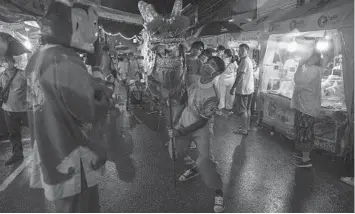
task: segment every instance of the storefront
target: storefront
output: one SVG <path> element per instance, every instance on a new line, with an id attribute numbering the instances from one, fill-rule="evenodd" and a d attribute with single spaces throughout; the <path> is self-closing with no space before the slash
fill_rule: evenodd
<path id="1" fill-rule="evenodd" d="M 350 108 L 353 98 L 354 77 L 353 40 L 353 2 L 346 0 L 340 0 L 338 1 L 330 1 L 327 5 L 323 5 L 322 10 L 315 8 L 311 14 L 307 14 L 310 10 L 305 11 L 305 15 L 301 15 L 294 19 L 272 23 L 269 30 L 270 34 L 262 66 L 263 70 L 262 79 L 259 90 L 262 96 L 262 123 L 279 132 L 290 139 L 294 139 L 294 110 L 290 108 L 290 104 L 294 86 L 293 76 L 297 69 L 299 61 L 303 58 L 311 51 L 310 47 L 315 48 L 322 53 L 322 105 L 321 116 L 316 119 L 315 132 L 315 146 L 319 148 L 339 155 L 342 145 L 345 126 L 342 126 L 346 118 L 350 118 Z"/>

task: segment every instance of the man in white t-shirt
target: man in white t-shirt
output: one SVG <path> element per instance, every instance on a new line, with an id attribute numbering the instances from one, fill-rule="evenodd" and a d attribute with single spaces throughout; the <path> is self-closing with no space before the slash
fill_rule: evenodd
<path id="1" fill-rule="evenodd" d="M 240 134 L 247 135 L 250 128 L 251 108 L 252 100 L 252 96 L 254 92 L 254 86 L 253 65 L 252 60 L 248 57 L 249 46 L 246 44 L 241 44 L 239 47 L 239 55 L 241 59 L 241 62 L 238 68 L 237 73 L 237 77 L 230 91 L 231 95 L 233 95 L 235 90 L 236 96 L 237 108 L 237 112 L 240 116 L 242 120 L 242 127 L 234 132 Z"/>
<path id="2" fill-rule="evenodd" d="M 184 108 L 180 117 L 177 123 L 172 130 L 169 130 L 169 137 L 176 137 L 176 143 L 175 141 L 177 155 L 185 155 L 192 139 L 196 143 L 199 155 L 197 160 L 193 167 L 181 175 L 179 179 L 181 182 L 189 180 L 200 174 L 208 187 L 212 188 L 216 191 L 214 209 L 215 212 L 221 212 L 224 210 L 223 195 L 223 185 L 220 174 L 216 171 L 217 165 L 213 160 L 213 156 L 211 153 L 211 138 L 212 134 L 209 125 L 218 105 L 218 94 L 214 79 L 224 71 L 225 67 L 223 60 L 218 57 L 212 57 L 203 66 L 201 70 L 201 77 L 196 83 L 188 88 L 188 99 L 186 107 Z M 169 152 L 172 157 L 172 144 L 169 142 Z"/>

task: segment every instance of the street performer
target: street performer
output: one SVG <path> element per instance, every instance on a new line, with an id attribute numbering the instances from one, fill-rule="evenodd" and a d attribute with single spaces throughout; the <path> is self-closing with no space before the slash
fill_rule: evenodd
<path id="1" fill-rule="evenodd" d="M 80 57 L 75 51 L 79 50 L 94 54 L 94 43 L 97 39 L 98 31 L 98 17 L 94 8 L 77 4 L 64 0 L 56 0 L 51 6 L 43 22 L 42 31 L 42 38 L 44 45 L 39 48 L 30 59 L 26 68 L 28 86 L 27 95 L 30 111 L 33 117 L 31 122 L 34 134 L 34 146 L 33 167 L 30 184 L 32 188 L 43 188 L 46 199 L 54 202 L 57 212 L 100 212 L 98 188 L 99 178 L 102 174 L 106 160 L 106 151 L 103 143 L 89 137 L 95 131 L 90 129 L 108 113 L 108 95 L 106 95 L 104 86 L 94 81 Z"/>
<path id="2" fill-rule="evenodd" d="M 176 155 L 181 155 L 185 157 L 191 141 L 193 140 L 197 146 L 199 156 L 196 162 L 191 169 L 188 170 L 180 176 L 179 181 L 183 182 L 191 179 L 201 174 L 201 175 L 207 186 L 215 190 L 216 192 L 214 208 L 214 212 L 222 212 L 224 209 L 223 194 L 222 188 L 223 186 L 220 174 L 217 171 L 217 165 L 214 161 L 211 152 L 211 141 L 212 135 L 209 124 L 216 111 L 218 104 L 218 96 L 217 88 L 214 83 L 215 78 L 223 72 L 225 68 L 225 65 L 222 59 L 218 57 L 213 57 L 202 66 L 200 79 L 188 88 L 188 98 L 186 106 L 183 110 L 181 115 L 178 120 L 177 124 L 174 125 L 174 129 L 169 129 L 169 136 L 176 138 L 175 144 L 176 148 Z M 171 157 L 172 155 L 172 144 L 170 141 L 169 150 Z"/>

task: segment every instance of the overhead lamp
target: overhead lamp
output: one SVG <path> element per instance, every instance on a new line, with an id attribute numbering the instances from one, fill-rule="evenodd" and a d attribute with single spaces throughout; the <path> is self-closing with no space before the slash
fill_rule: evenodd
<path id="1" fill-rule="evenodd" d="M 293 41 L 288 45 L 287 50 L 290 52 L 295 52 L 297 50 L 298 46 L 298 44 L 294 38 Z"/>
<path id="2" fill-rule="evenodd" d="M 323 53 L 329 50 L 330 48 L 330 40 L 331 38 L 329 34 L 328 35 L 326 31 L 325 30 L 323 38 L 320 38 L 316 43 L 316 48 L 319 52 Z"/>
<path id="3" fill-rule="evenodd" d="M 330 47 L 330 45 L 329 40 L 328 40 L 324 38 L 325 39 L 321 39 L 317 41 L 316 45 L 316 49 L 320 52 L 322 53 L 328 51 Z"/>

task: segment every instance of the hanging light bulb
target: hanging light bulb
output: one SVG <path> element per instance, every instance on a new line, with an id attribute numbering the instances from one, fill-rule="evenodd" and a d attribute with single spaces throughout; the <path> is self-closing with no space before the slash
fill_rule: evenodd
<path id="1" fill-rule="evenodd" d="M 295 52 L 297 50 L 298 46 L 298 45 L 295 39 L 293 39 L 293 41 L 289 44 L 287 49 L 288 49 L 289 52 Z"/>
<path id="2" fill-rule="evenodd" d="M 328 51 L 330 46 L 329 41 L 325 39 L 320 39 L 316 44 L 316 49 L 322 53 Z"/>
<path id="3" fill-rule="evenodd" d="M 319 52 L 323 53 L 329 50 L 330 46 L 330 41 L 331 37 L 327 33 L 325 30 L 323 38 L 319 39 L 316 44 L 316 48 Z"/>

